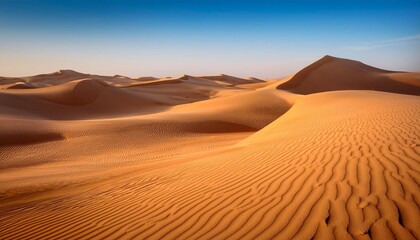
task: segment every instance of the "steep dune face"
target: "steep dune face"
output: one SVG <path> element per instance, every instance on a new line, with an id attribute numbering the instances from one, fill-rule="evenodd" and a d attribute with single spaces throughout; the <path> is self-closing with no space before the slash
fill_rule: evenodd
<path id="1" fill-rule="evenodd" d="M 278 89 L 288 90 L 295 93 L 306 94 L 328 91 L 343 90 L 370 90 L 390 92 L 416 95 L 420 95 L 420 89 L 419 85 L 420 79 L 420 73 L 411 73 L 393 72 L 372 67 L 356 61 L 329 56 L 325 56 L 297 73 L 288 81 L 279 85 Z M 403 79 L 402 81 L 398 79 Z"/>

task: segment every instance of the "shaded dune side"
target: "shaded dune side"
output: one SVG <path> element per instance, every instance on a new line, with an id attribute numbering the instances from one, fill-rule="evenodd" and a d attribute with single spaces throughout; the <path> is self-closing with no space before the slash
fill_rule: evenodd
<path id="1" fill-rule="evenodd" d="M 413 73 L 393 72 L 372 67 L 356 61 L 338 58 L 327 55 L 297 73 L 288 81 L 279 85 L 277 89 L 284 89 L 295 93 L 306 94 L 329 91 L 342 90 L 372 90 L 399 93 L 416 95 L 420 95 L 420 89 L 419 85 L 420 79 L 420 73 Z"/>
<path id="2" fill-rule="evenodd" d="M 105 90 L 109 85 L 102 81 L 96 80 L 81 80 L 47 88 L 41 89 L 33 91 L 28 91 L 27 96 L 38 98 L 54 103 L 63 105 L 74 106 L 82 106 L 91 103 L 96 100 L 101 91 Z"/>
<path id="3" fill-rule="evenodd" d="M 342 91 L 317 94 L 301 97 L 286 114 L 243 142 L 225 152 L 168 167 L 156 167 L 151 170 L 137 171 L 102 183 L 80 192 L 70 192 L 60 197 L 19 208 L 19 214 L 14 210 L 0 209 L 0 231 L 3 238 L 25 239 L 35 236 L 39 239 L 81 238 L 100 239 L 304 239 L 419 239 L 420 159 L 420 121 L 418 117 L 420 105 L 417 97 L 369 91 Z"/>
<path id="4" fill-rule="evenodd" d="M 142 76 L 144 77 L 140 77 L 135 80 L 142 81 L 151 81 L 160 79 L 155 77 L 149 76 Z"/>
<path id="5" fill-rule="evenodd" d="M 14 131 L 9 131 L 11 132 L 7 133 L 2 132 L 0 135 L 0 147 L 18 145 L 28 145 L 48 142 L 55 141 L 65 140 L 65 138 L 62 134 L 53 132 L 30 131 L 22 132 L 21 130 L 20 132 Z"/>

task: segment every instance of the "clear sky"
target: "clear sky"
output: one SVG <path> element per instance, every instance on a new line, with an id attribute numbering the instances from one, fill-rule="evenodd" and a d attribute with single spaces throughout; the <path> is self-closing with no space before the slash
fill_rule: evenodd
<path id="1" fill-rule="evenodd" d="M 71 69 L 82 72 L 109 75 L 120 74 L 133 77 L 142 76 L 177 76 L 185 73 L 193 75 L 216 74 L 222 73 L 240 76 L 253 76 L 263 78 L 278 78 L 295 72 L 326 54 L 359 60 L 374 66 L 394 70 L 420 71 L 420 0 L 347 1 L 277 0 L 91 0 L 0 0 L 0 76 L 23 76 L 53 72 L 59 69 Z"/>

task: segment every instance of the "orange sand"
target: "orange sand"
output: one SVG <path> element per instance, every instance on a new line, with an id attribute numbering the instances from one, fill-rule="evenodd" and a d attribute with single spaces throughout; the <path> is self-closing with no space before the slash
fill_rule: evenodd
<path id="1" fill-rule="evenodd" d="M 152 77 L 133 79 L 117 75 L 110 77 L 78 73 L 70 70 L 24 78 L 0 78 L 0 239 L 280 239 L 420 239 L 420 74 L 384 71 L 354 61 L 327 56 L 292 76 L 280 81 L 263 81 L 255 78 L 243 79 L 225 75 L 157 79 Z"/>

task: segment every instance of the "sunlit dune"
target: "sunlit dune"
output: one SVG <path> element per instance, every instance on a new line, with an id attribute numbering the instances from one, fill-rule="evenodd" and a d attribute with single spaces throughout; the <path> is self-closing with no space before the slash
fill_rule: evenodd
<path id="1" fill-rule="evenodd" d="M 223 74 L 212 76 L 148 77 L 102 76 L 63 70 L 54 73 L 18 78 L 0 77 L 0 239 L 286 239 L 420 239 L 420 73 L 397 72 L 375 68 L 353 60 L 326 56 L 286 79 L 265 81 L 255 78 L 240 78 Z"/>
<path id="2" fill-rule="evenodd" d="M 278 86 L 278 88 L 288 90 L 296 93 L 307 94 L 326 91 L 347 90 L 370 90 L 409 94 L 420 95 L 419 84 L 420 81 L 419 77 L 420 73 L 411 73 L 397 72 L 379 69 L 364 64 L 360 62 L 356 61 L 329 56 L 325 56 L 297 73 L 288 81 Z"/>

